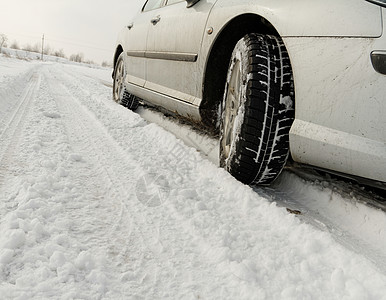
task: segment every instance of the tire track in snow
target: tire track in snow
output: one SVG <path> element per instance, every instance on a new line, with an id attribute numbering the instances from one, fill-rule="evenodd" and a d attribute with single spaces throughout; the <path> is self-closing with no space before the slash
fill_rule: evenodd
<path id="1" fill-rule="evenodd" d="M 12 206 L 1 219 L 0 258 L 0 278 L 2 282 L 0 294 L 5 298 L 13 298 L 22 294 L 24 298 L 44 298 L 41 293 L 44 287 L 50 286 L 50 294 L 65 298 L 93 298 L 104 290 L 106 283 L 103 260 L 104 256 L 97 247 L 93 247 L 94 253 L 90 253 L 88 245 L 93 245 L 93 237 L 87 234 L 93 231 L 91 218 L 79 219 L 84 216 L 75 212 L 83 211 L 80 206 L 86 204 L 88 210 L 95 208 L 95 203 L 82 201 L 82 194 L 77 190 L 79 183 L 72 180 L 72 173 L 77 170 L 76 165 L 78 157 L 73 154 L 65 130 L 62 117 L 58 112 L 58 108 L 44 76 L 39 75 L 41 79 L 40 86 L 30 106 L 30 112 L 24 122 L 20 134 L 20 148 L 14 154 L 13 160 L 23 162 L 23 168 L 18 168 L 21 173 L 9 178 L 17 180 L 4 187 L 4 191 L 13 194 L 6 199 Z M 84 234 L 85 239 L 79 239 L 78 233 Z"/>
<path id="2" fill-rule="evenodd" d="M 55 72 L 49 69 L 46 76 L 51 91 L 55 91 L 55 99 L 59 109 L 67 118 L 66 125 L 73 147 L 78 144 L 83 146 L 76 147 L 83 158 L 88 154 L 87 161 L 91 162 L 101 172 L 92 180 L 103 180 L 108 181 L 109 194 L 112 198 L 103 200 L 119 201 L 119 204 L 113 202 L 112 205 L 121 208 L 113 210 L 120 214 L 117 220 L 113 214 L 104 216 L 115 221 L 110 225 L 110 229 L 107 233 L 99 235 L 100 243 L 110 245 L 110 253 L 117 256 L 116 263 L 124 261 L 129 265 L 122 267 L 125 273 L 122 278 L 141 282 L 149 281 L 156 285 L 160 284 L 160 281 L 165 281 L 164 277 L 171 277 L 175 272 L 170 261 L 176 253 L 172 245 L 164 245 L 161 240 L 167 240 L 169 244 L 174 238 L 179 245 L 181 240 L 188 245 L 193 238 L 189 233 L 179 226 L 179 222 L 173 219 L 173 213 L 169 211 L 168 206 L 162 206 L 155 208 L 159 212 L 153 212 L 151 208 L 145 207 L 138 201 L 135 190 L 125 188 L 136 186 L 138 179 L 138 174 L 142 166 L 135 162 L 135 157 L 124 151 L 99 122 L 79 101 L 72 93 L 73 89 L 68 89 L 64 84 L 68 81 L 57 78 Z M 155 293 L 157 290 L 148 289 L 138 286 L 138 290 L 145 290 L 149 293 Z M 176 236 L 168 236 L 169 240 L 160 238 L 163 234 L 170 235 L 171 231 Z M 160 264 L 164 266 L 154 269 L 154 265 Z M 151 297 L 160 297 L 161 295 L 150 294 Z M 90 184 L 97 185 L 97 181 Z M 190 255 L 195 255 L 193 250 Z M 190 245 L 193 249 L 196 245 Z M 199 260 L 196 255 L 195 261 Z"/>
<path id="3" fill-rule="evenodd" d="M 15 152 L 18 148 L 21 133 L 23 132 L 25 122 L 31 110 L 32 101 L 36 95 L 38 89 L 39 89 L 41 78 L 37 70 L 31 74 L 29 73 L 25 75 L 27 84 L 21 96 L 15 109 L 9 119 L 5 121 L 5 125 L 0 136 L 0 167 L 2 172 L 0 172 L 0 185 L 3 185 L 4 178 L 10 169 L 11 164 L 15 163 L 12 158 Z M 11 98 L 7 101 L 15 100 Z"/>
<path id="4" fill-rule="evenodd" d="M 78 228 L 77 239 L 87 245 L 90 249 L 105 248 L 111 261 L 110 272 L 112 277 L 119 277 L 113 281 L 130 280 L 141 283 L 147 275 L 136 270 L 142 269 L 146 256 L 150 256 L 146 248 L 146 244 L 138 230 L 139 226 L 129 212 L 125 202 L 132 195 L 132 191 L 128 191 L 123 188 L 127 182 L 122 176 L 116 176 L 113 168 L 118 168 L 123 174 L 131 168 L 123 158 L 119 150 L 113 142 L 109 141 L 109 136 L 105 134 L 104 129 L 91 117 L 86 109 L 80 105 L 78 101 L 60 81 L 61 81 L 51 69 L 45 69 L 45 77 L 56 104 L 63 117 L 70 144 L 79 157 L 79 162 L 83 163 L 84 167 L 78 167 L 79 172 L 77 180 L 82 183 L 82 191 L 87 194 L 85 204 L 90 201 L 99 203 L 98 208 L 95 212 L 90 212 L 87 208 L 75 210 L 71 218 L 90 218 L 96 214 L 102 220 L 94 222 L 92 230 L 85 235 L 82 227 Z M 100 188 L 101 196 L 97 198 L 94 194 Z M 106 206 L 111 208 L 111 212 L 107 210 Z M 121 290 L 116 286 L 116 292 Z M 135 290 L 131 293 L 135 294 Z"/>
<path id="5" fill-rule="evenodd" d="M 95 121 L 89 118 L 87 113 L 72 96 L 49 69 L 45 69 L 45 76 L 60 112 L 65 116 L 65 125 L 72 147 L 79 153 L 79 157 L 74 158 L 80 161 L 86 161 L 88 165 L 93 165 L 92 169 L 96 171 L 95 173 L 85 171 L 80 176 L 79 180 L 84 180 L 86 188 L 90 191 L 96 191 L 99 183 L 104 181 L 103 185 L 109 189 L 109 195 L 119 199 L 128 197 L 127 192 L 120 187 L 111 175 L 111 167 L 106 166 L 107 162 L 112 159 L 107 157 L 112 150 L 111 148 L 106 149 L 106 142 L 102 141 L 103 137 L 108 138 L 103 133 L 103 129 L 95 125 Z M 122 225 L 129 229 L 128 236 L 132 235 L 130 220 L 125 217 L 126 213 L 126 209 L 122 200 L 118 206 L 116 202 L 111 203 L 112 209 L 111 215 L 104 216 L 109 224 L 108 228 L 110 228 L 107 234 L 100 234 L 99 238 L 102 240 L 108 237 L 103 243 L 114 245 L 116 241 L 120 246 L 124 246 L 121 239 L 114 237 L 119 229 Z M 127 246 L 119 250 L 112 250 L 114 254 L 125 252 Z M 108 240 L 113 237 L 117 240 Z M 107 201 L 110 199 L 101 199 Z M 120 216 L 115 219 L 114 216 Z M 116 199 L 112 198 L 113 202 Z M 127 219 L 129 222 L 125 223 Z"/>

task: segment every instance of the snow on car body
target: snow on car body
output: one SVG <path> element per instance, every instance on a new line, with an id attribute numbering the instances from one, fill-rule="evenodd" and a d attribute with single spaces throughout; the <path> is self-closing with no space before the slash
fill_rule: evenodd
<path id="1" fill-rule="evenodd" d="M 237 178 L 245 182 L 269 183 L 277 177 L 285 163 L 289 150 L 294 161 L 386 183 L 386 78 L 385 74 L 386 36 L 382 31 L 386 24 L 386 2 L 382 0 L 316 0 L 278 1 L 266 0 L 211 0 L 203 1 L 149 0 L 133 21 L 120 33 L 114 60 L 115 67 L 121 58 L 124 69 L 121 82 L 115 72 L 115 100 L 127 104 L 137 100 L 134 95 L 153 105 L 161 107 L 216 129 L 220 128 L 221 140 L 222 165 Z M 239 130 L 240 120 L 233 120 L 242 114 L 242 125 L 255 117 L 254 113 L 257 103 L 252 101 L 266 101 L 261 110 L 266 116 L 255 116 L 260 125 Z M 247 47 L 248 56 L 260 60 L 242 65 L 240 58 L 243 54 L 238 50 Z M 278 114 L 285 109 L 284 100 L 289 108 L 294 103 L 295 116 Z M 231 70 L 231 60 L 239 61 L 241 75 Z M 261 74 L 264 68 L 268 69 L 267 81 L 261 77 L 252 82 L 255 74 Z M 288 88 L 288 76 L 292 68 L 291 82 L 293 90 Z M 237 101 L 229 94 L 239 89 Z M 272 88 L 278 77 L 283 83 Z M 256 148 L 243 145 L 255 142 Z M 264 59 L 266 49 L 270 49 L 271 53 Z M 267 116 L 271 106 L 275 108 L 271 115 Z M 245 46 L 235 46 L 244 39 Z M 267 122 L 276 124 L 268 129 Z M 259 95 L 266 93 L 268 98 L 264 99 Z M 266 148 L 261 151 L 261 145 L 267 144 Z M 251 93 L 254 100 L 248 98 Z M 248 176 L 241 175 L 250 172 Z"/>

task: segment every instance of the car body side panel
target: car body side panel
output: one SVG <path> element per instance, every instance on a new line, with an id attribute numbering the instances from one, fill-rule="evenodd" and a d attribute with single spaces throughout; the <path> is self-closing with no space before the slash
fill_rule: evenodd
<path id="1" fill-rule="evenodd" d="M 139 55 L 136 56 L 128 55 L 128 53 L 144 53 L 146 49 L 146 39 L 150 22 L 151 14 L 148 12 L 144 13 L 140 13 L 130 22 L 127 25 L 131 27 L 130 29 L 127 27 L 124 28 L 120 35 L 120 41 L 122 46 L 125 53 L 125 59 L 127 76 L 126 81 L 130 82 L 140 86 L 144 86 L 146 78 L 146 62 L 144 58 Z"/>
<path id="2" fill-rule="evenodd" d="M 207 1 L 201 1 L 192 7 L 188 9 L 185 1 L 163 7 L 154 13 L 160 16 L 160 21 L 155 25 L 150 26 L 148 35 L 147 50 L 149 54 L 157 57 L 157 54 L 169 54 L 168 59 L 157 59 L 151 58 L 147 59 L 147 81 L 145 87 L 151 90 L 165 94 L 193 104 L 196 102 L 196 98 L 197 90 L 202 86 L 196 81 L 197 75 L 197 62 L 196 58 L 199 53 L 208 15 L 216 0 L 209 0 Z M 184 61 L 184 55 L 189 55 Z"/>
<path id="3" fill-rule="evenodd" d="M 195 105 L 188 103 L 176 100 L 175 98 L 144 88 L 137 85 L 128 83 L 127 88 L 131 93 L 144 100 L 148 104 L 152 106 L 157 106 L 167 110 L 174 113 L 174 112 L 181 116 L 185 117 L 198 123 L 201 121 L 199 113 L 199 107 Z"/>
<path id="4" fill-rule="evenodd" d="M 356 135 L 326 127 L 314 123 L 296 119 L 291 129 L 290 136 L 290 147 L 292 158 L 298 162 L 340 172 L 383 182 L 386 182 L 386 147 L 385 143 L 369 139 L 365 137 Z"/>

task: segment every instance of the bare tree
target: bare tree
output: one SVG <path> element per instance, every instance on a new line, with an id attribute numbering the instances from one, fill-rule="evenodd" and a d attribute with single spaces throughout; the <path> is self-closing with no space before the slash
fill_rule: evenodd
<path id="1" fill-rule="evenodd" d="M 79 62 L 79 63 L 83 62 L 84 58 L 84 57 L 83 53 L 80 53 L 76 54 L 72 54 L 70 57 L 70 61 Z"/>
<path id="2" fill-rule="evenodd" d="M 44 48 L 44 54 L 46 55 L 50 55 L 55 51 L 50 47 L 52 46 L 46 45 Z"/>
<path id="3" fill-rule="evenodd" d="M 31 52 L 33 48 L 31 45 L 32 44 L 27 44 L 23 46 L 22 49 L 22 50 L 26 51 Z"/>
<path id="4" fill-rule="evenodd" d="M 6 43 L 8 40 L 7 36 L 4 34 L 0 34 L 0 53 L 2 53 L 2 47 L 7 45 L 6 44 Z"/>
<path id="5" fill-rule="evenodd" d="M 32 48 L 32 52 L 40 53 L 41 51 L 41 45 L 39 43 L 35 43 Z"/>
<path id="6" fill-rule="evenodd" d="M 59 49 L 61 50 L 57 50 L 53 51 L 53 55 L 57 57 L 65 58 L 66 57 L 63 49 Z"/>
<path id="7" fill-rule="evenodd" d="M 20 50 L 20 47 L 17 41 L 15 39 L 10 46 L 10 48 L 18 50 L 19 48 Z"/>

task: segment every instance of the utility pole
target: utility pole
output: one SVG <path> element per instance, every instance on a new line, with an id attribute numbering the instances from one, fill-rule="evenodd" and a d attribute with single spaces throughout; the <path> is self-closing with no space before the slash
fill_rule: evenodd
<path id="1" fill-rule="evenodd" d="M 42 40 L 42 48 L 41 55 L 41 59 L 43 62 L 44 52 L 44 35 L 43 33 Z"/>

